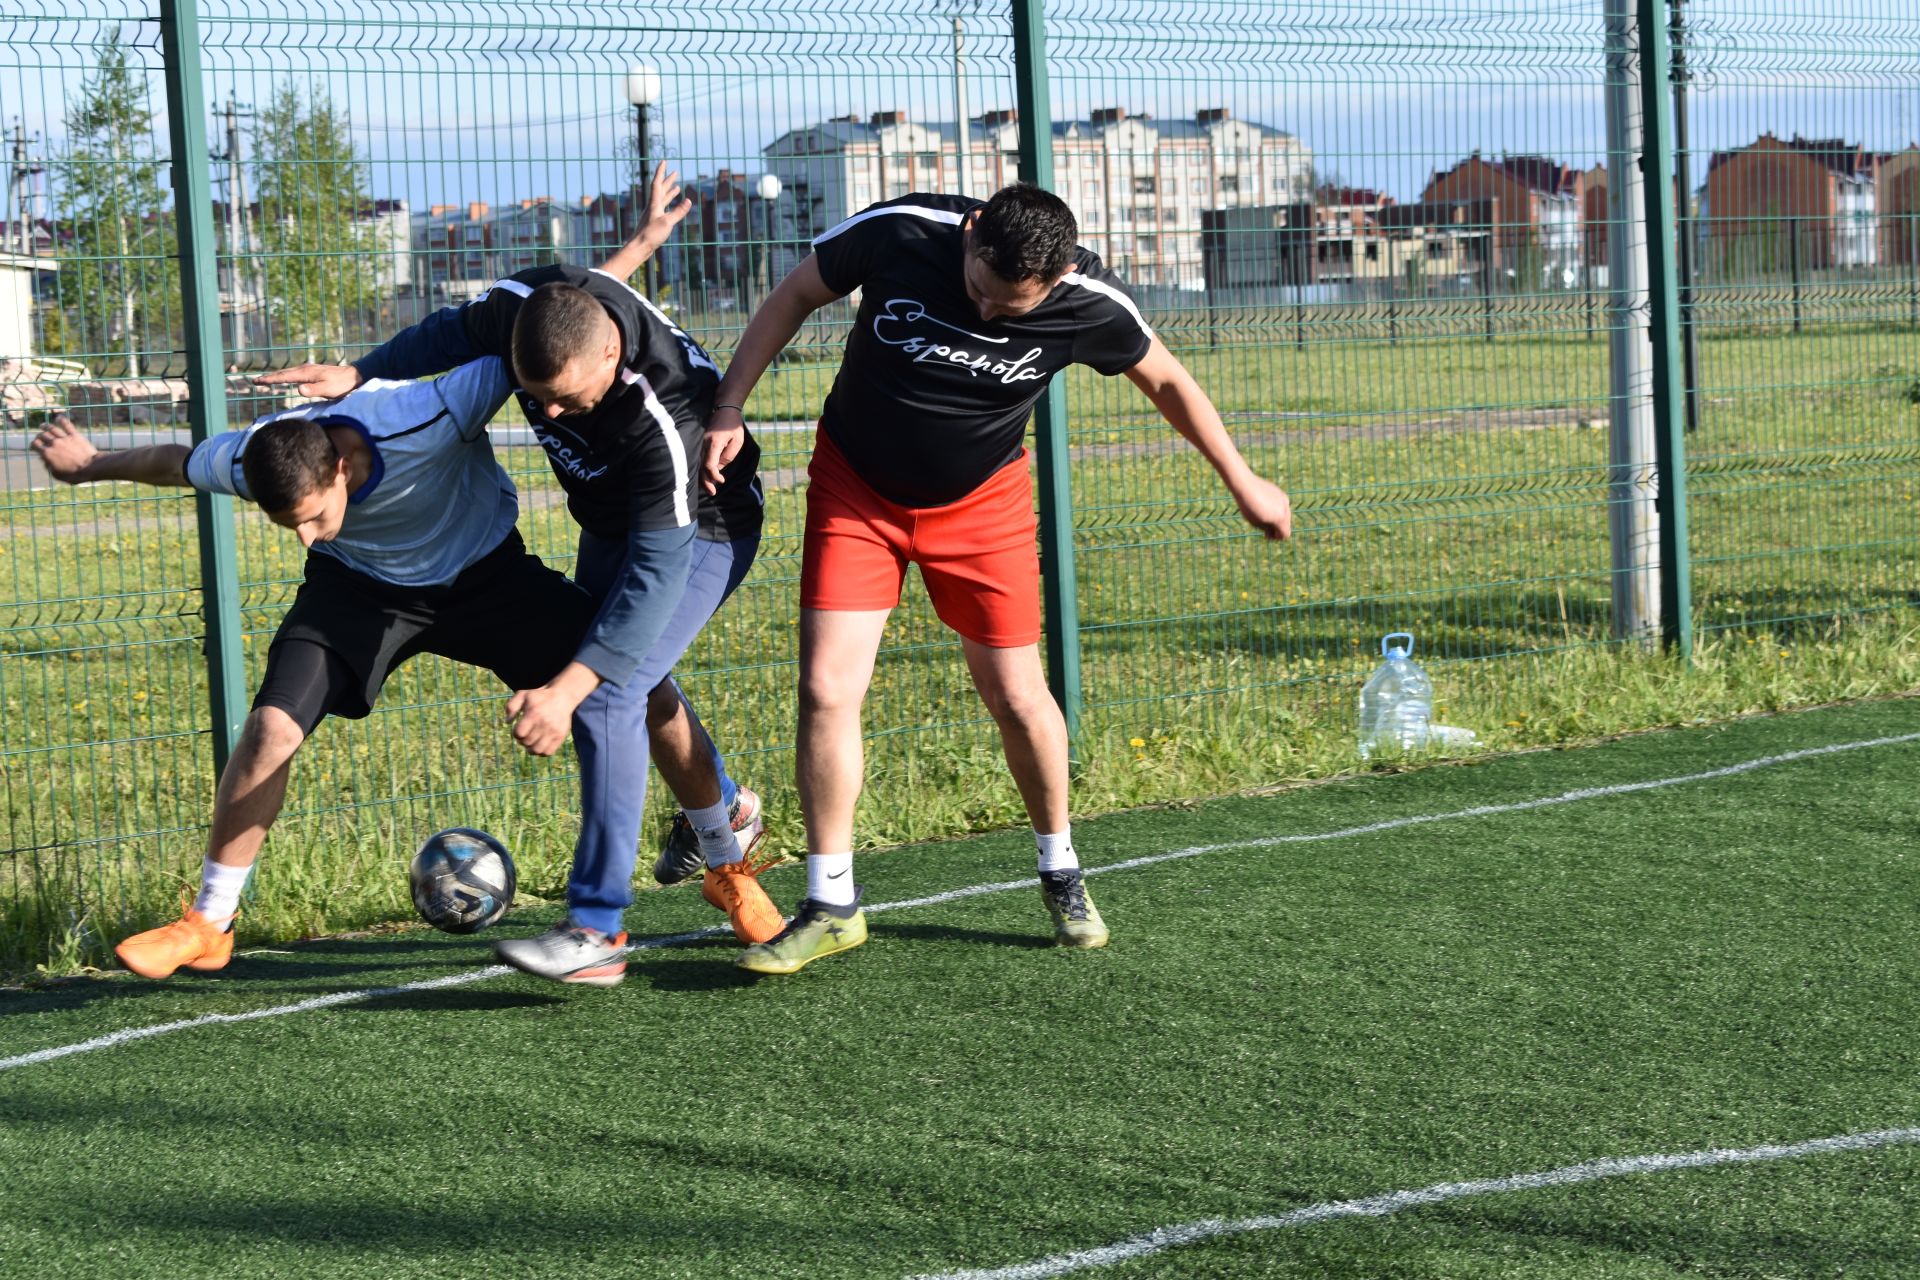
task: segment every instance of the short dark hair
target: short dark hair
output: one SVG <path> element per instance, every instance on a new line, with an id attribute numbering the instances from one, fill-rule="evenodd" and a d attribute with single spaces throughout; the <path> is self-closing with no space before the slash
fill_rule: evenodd
<path id="1" fill-rule="evenodd" d="M 606 313 L 601 303 L 579 287 L 557 281 L 536 288 L 517 311 L 511 341 L 511 356 L 515 375 L 522 380 L 544 382 L 556 377 L 574 357 L 593 357 L 603 336 Z"/>
<path id="2" fill-rule="evenodd" d="M 310 494 L 331 484 L 341 455 L 323 426 L 326 421 L 345 422 L 346 418 L 318 419 L 306 417 L 279 418 L 256 429 L 247 441 L 242 458 L 242 471 L 255 502 L 265 511 L 272 513 L 288 511 Z"/>
<path id="3" fill-rule="evenodd" d="M 1047 190 L 1025 182 L 1012 184 L 998 191 L 982 208 L 971 230 L 971 251 L 999 278 L 1012 284 L 1032 280 L 1054 281 L 1063 276 L 1071 263 L 1078 236 L 1076 218 L 1063 200 Z"/>

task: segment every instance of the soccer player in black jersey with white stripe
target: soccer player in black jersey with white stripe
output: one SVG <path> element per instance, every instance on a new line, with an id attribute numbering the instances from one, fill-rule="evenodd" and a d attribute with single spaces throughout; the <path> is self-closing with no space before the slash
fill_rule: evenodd
<path id="1" fill-rule="evenodd" d="M 851 868 L 853 815 L 862 780 L 860 714 L 886 618 L 898 601 L 906 563 L 917 563 L 940 618 L 960 634 L 971 677 L 1000 730 L 1007 760 L 1035 830 L 1043 895 L 1062 946 L 1101 947 L 1108 931 L 1087 895 L 1068 831 L 1068 739 L 1041 665 L 1036 530 L 1023 436 L 1031 408 L 1053 376 L 1072 362 L 1128 377 L 1214 468 L 1248 522 L 1272 539 L 1291 536 L 1291 508 L 1284 491 L 1250 471 L 1205 393 L 1151 330 L 1117 278 L 1077 242 L 1075 218 L 1058 196 L 1020 183 L 984 202 L 953 195 L 911 195 L 872 207 L 827 231 L 753 316 L 719 387 L 707 439 L 709 476 L 745 442 L 742 408 L 762 373 L 813 311 L 858 289 L 862 298 L 839 373 L 826 400 L 810 474 L 803 568 L 797 777 L 808 841 L 808 896 L 780 937 L 742 953 L 740 966 L 759 973 L 785 973 L 865 940 Z"/>
<path id="2" fill-rule="evenodd" d="M 602 603 L 592 636 L 562 673 L 543 687 L 519 692 L 509 705 L 518 740 L 542 755 L 559 749 L 579 702 L 603 683 L 622 687 L 599 703 L 613 721 L 599 739 L 619 745 L 601 752 L 580 741 L 581 769 L 609 774 L 608 792 L 623 797 L 581 841 L 568 887 L 569 918 L 548 935 L 499 944 L 500 958 L 534 973 L 565 980 L 578 971 L 606 973 L 624 950 L 623 912 L 629 901 L 651 738 L 663 775 L 683 805 L 685 840 L 671 840 L 655 869 L 662 881 L 685 878 L 705 860 L 704 897 L 728 913 L 739 936 L 750 941 L 772 937 L 782 923 L 745 857 L 761 828 L 757 797 L 735 786 L 668 673 L 706 621 L 739 584 L 757 551 L 761 522 L 756 443 L 746 441 L 708 493 L 698 481 L 704 426 L 720 371 L 700 345 L 624 281 L 689 211 L 674 174 L 657 169 L 647 222 L 638 237 L 599 270 L 553 264 L 499 280 L 470 303 L 435 313 L 349 366 L 308 365 L 261 378 L 321 396 L 340 394 L 367 378 L 421 376 L 491 355 L 507 358 L 517 396 L 581 527 L 575 580 Z"/>

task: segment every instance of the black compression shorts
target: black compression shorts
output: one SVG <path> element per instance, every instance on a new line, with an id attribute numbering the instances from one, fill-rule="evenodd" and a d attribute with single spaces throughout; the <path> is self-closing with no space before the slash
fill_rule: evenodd
<path id="1" fill-rule="evenodd" d="M 330 556 L 308 553 L 305 579 L 269 650 L 267 669 L 253 704 L 284 709 L 309 735 L 325 715 L 365 718 L 390 673 L 418 653 L 432 653 L 491 671 L 512 689 L 544 685 L 572 659 L 598 610 L 594 599 L 528 550 L 516 531 L 445 587 L 401 587 L 349 569 Z"/>

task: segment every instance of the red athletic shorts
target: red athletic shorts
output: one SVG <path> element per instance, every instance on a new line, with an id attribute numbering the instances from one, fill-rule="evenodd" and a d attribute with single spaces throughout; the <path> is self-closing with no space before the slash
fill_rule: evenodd
<path id="1" fill-rule="evenodd" d="M 1025 451 L 972 492 L 954 503 L 932 508 L 906 508 L 881 497 L 857 475 L 822 431 L 810 464 L 800 601 L 805 608 L 842 611 L 883 610 L 899 605 L 907 563 L 917 564 L 939 618 L 963 637 L 992 648 L 1012 648 L 1036 643 L 1042 633 L 1039 594 L 1039 567 L 1029 458 Z"/>

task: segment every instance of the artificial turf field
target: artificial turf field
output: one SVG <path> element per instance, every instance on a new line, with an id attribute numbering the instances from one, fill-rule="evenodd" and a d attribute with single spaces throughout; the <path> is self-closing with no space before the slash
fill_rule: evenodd
<path id="1" fill-rule="evenodd" d="M 1089 867 L 1191 852 L 1098 874 L 1090 883 L 1115 935 L 1106 952 L 1057 952 L 1031 884 L 916 904 L 953 890 L 1020 881 L 1033 855 L 1023 832 L 914 847 L 856 860 L 873 914 L 868 946 L 784 979 L 737 976 L 730 938 L 698 938 L 641 952 L 617 990 L 575 990 L 482 971 L 486 941 L 410 931 L 243 954 L 225 973 L 149 984 L 119 977 L 0 996 L 0 1271 L 9 1276 L 900 1276 L 1004 1268 L 991 1274 L 1104 1276 L 1573 1277 L 1920 1275 L 1920 703 L 1893 700 L 1085 821 L 1075 839 Z M 629 920 L 638 934 L 681 934 L 713 922 L 695 890 L 644 895 Z M 1581 1166 L 1561 1186 L 1500 1183 L 1338 1211 L 1332 1203 Z M 1804 756 L 1666 786 L 1605 792 L 1806 750 L 1911 734 L 1917 739 Z M 1591 1162 L 1716 1150 L 1754 1158 L 1661 1172 Z M 1228 1231 L 1150 1252 L 1145 1233 L 1213 1219 Z M 205 1016 L 293 1010 L 107 1043 L 110 1034 Z M 804 886 L 798 869 L 773 870 L 768 889 L 788 908 Z M 514 914 L 501 931 L 535 931 L 554 916 L 547 907 Z M 1853 1135 L 1857 1149 L 1752 1150 Z M 303 1009 L 315 996 L 402 989 Z"/>

